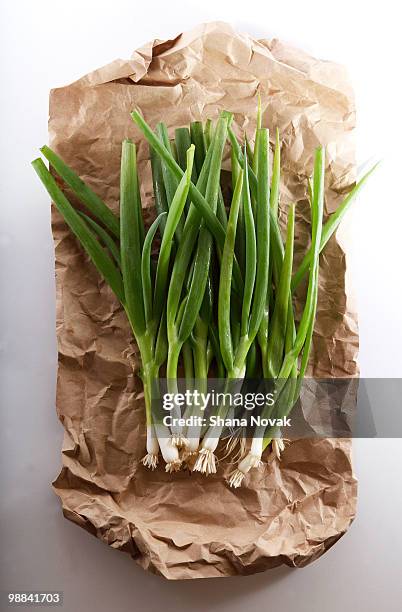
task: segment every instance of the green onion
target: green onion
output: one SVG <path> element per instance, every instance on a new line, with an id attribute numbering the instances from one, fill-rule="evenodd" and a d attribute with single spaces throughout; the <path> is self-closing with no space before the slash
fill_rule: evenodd
<path id="1" fill-rule="evenodd" d="M 228 373 L 228 379 L 242 378 L 245 372 L 240 372 L 235 369 L 233 340 L 230 322 L 230 300 L 236 231 L 238 216 L 243 194 L 243 172 L 240 170 L 231 204 L 225 243 L 222 256 L 218 308 L 218 324 L 220 344 L 220 350 L 224 364 Z M 219 441 L 219 437 L 222 428 L 210 426 L 204 437 L 193 470 L 208 474 L 216 474 L 216 463 L 215 452 Z M 228 412 L 228 407 L 224 406 L 217 412 L 223 416 Z"/>
<path id="2" fill-rule="evenodd" d="M 325 152 L 321 147 L 315 151 L 313 176 L 307 185 L 311 207 L 311 244 L 298 270 L 293 274 L 293 256 L 296 228 L 294 204 L 288 206 L 286 239 L 283 245 L 278 219 L 280 180 L 280 138 L 276 129 L 271 181 L 269 173 L 269 133 L 262 126 L 261 102 L 259 98 L 253 151 L 246 138 L 243 151 L 231 128 L 232 114 L 223 110 L 216 124 L 209 120 L 176 129 L 174 142 L 170 142 L 166 125 L 160 121 L 154 133 L 136 110 L 130 115 L 149 143 L 155 208 L 158 216 L 145 233 L 135 146 L 129 139 L 122 143 L 119 218 L 48 146 L 41 149 L 54 171 L 86 208 L 86 213 L 76 211 L 41 159 L 34 160 L 33 166 L 55 205 L 101 275 L 109 285 L 124 308 L 141 356 L 140 374 L 144 387 L 147 452 L 141 463 L 152 469 L 156 468 L 160 451 L 168 472 L 175 472 L 184 461 L 190 468 L 208 474 L 217 472 L 216 451 L 223 432 L 222 426 L 188 428 L 166 427 L 152 411 L 152 403 L 159 393 L 160 370 L 166 370 L 168 391 L 177 394 L 177 375 L 182 362 L 187 388 L 207 392 L 208 377 L 213 373 L 223 380 L 225 391 L 242 385 L 244 377 L 263 375 L 274 379 L 277 393 L 276 412 L 281 416 L 289 414 L 298 398 L 310 358 L 318 300 L 319 256 L 374 169 L 365 174 L 323 225 Z M 263 451 L 269 444 L 279 457 L 283 444 L 275 429 L 256 428 L 248 451 L 229 477 L 229 485 L 238 487 L 250 470 L 260 464 Z M 224 147 L 228 139 L 230 144 L 232 195 L 227 214 L 222 192 L 221 176 Z M 306 274 L 308 281 L 300 322 L 295 323 L 292 294 Z M 157 262 L 152 262 L 152 248 L 158 229 L 161 239 Z M 224 403 L 216 408 L 217 416 L 226 417 L 232 407 Z M 190 403 L 183 412 L 185 416 L 195 415 L 195 407 Z M 263 408 L 263 418 L 271 415 L 274 408 L 268 405 Z M 181 409 L 175 404 L 172 415 L 181 416 Z"/>

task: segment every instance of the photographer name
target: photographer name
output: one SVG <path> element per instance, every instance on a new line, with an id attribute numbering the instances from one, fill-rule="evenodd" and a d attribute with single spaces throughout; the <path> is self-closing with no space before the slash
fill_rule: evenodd
<path id="1" fill-rule="evenodd" d="M 260 416 L 254 416 L 250 415 L 249 418 L 238 418 L 222 417 L 218 415 L 212 415 L 207 418 L 196 415 L 192 415 L 188 417 L 176 417 L 168 415 L 163 418 L 163 424 L 168 427 L 200 427 L 208 425 L 214 427 L 227 427 L 231 428 L 256 426 L 257 427 L 274 427 L 278 428 L 291 426 L 291 419 L 286 416 L 282 418 L 264 418 Z"/>

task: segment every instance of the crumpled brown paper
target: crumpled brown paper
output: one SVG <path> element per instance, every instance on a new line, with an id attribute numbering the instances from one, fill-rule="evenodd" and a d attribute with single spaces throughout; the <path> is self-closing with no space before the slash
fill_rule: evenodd
<path id="1" fill-rule="evenodd" d="M 142 567 L 171 579 L 251 574 L 282 564 L 302 566 L 322 555 L 346 531 L 354 517 L 356 505 L 356 484 L 351 465 L 351 445 L 349 440 L 298 440 L 287 448 L 280 463 L 274 462 L 252 472 L 240 490 L 229 489 L 223 480 L 224 467 L 208 478 L 183 472 L 167 476 L 162 466 L 152 473 L 140 464 L 145 442 L 143 395 L 139 378 L 137 352 L 123 311 L 55 210 L 53 215 L 57 279 L 57 329 L 59 349 L 57 408 L 65 430 L 62 470 L 54 485 L 66 516 L 115 548 L 129 552 Z M 280 129 L 284 177 L 281 189 L 282 203 L 297 202 L 299 251 L 305 248 L 307 237 L 306 176 L 311 175 L 313 150 L 321 142 L 327 149 L 326 212 L 333 211 L 354 180 L 354 106 L 352 93 L 343 69 L 335 64 L 319 61 L 279 41 L 255 40 L 222 23 L 208 23 L 168 41 L 155 40 L 136 51 L 129 61 L 117 60 L 68 86 L 52 90 L 50 98 L 50 144 L 114 210 L 118 209 L 120 146 L 126 136 L 137 142 L 148 220 L 153 217 L 148 148 L 128 115 L 137 106 L 151 125 L 162 119 L 172 129 L 198 119 L 216 118 L 222 108 L 233 112 L 236 132 L 254 132 L 257 93 L 260 89 L 264 110 L 264 121 L 274 137 L 276 127 Z M 313 373 L 318 377 L 355 376 L 358 342 L 357 325 L 346 291 L 346 256 L 334 238 L 322 255 L 318 319 L 314 338 Z"/>

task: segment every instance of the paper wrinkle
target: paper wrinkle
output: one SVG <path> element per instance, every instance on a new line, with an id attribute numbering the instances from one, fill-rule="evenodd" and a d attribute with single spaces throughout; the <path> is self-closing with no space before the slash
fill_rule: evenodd
<path id="1" fill-rule="evenodd" d="M 227 460 L 220 463 L 218 474 L 207 478 L 183 471 L 172 475 L 164 473 L 162 465 L 153 473 L 139 464 L 145 448 L 145 420 L 142 385 L 138 377 L 138 353 L 124 313 L 56 211 L 53 211 L 57 285 L 57 329 L 59 352 L 57 411 L 66 432 L 63 445 L 63 469 L 53 485 L 61 499 L 64 515 L 113 547 L 130 553 L 141 567 L 172 580 L 257 573 L 284 563 L 299 568 L 319 557 L 346 532 L 355 514 L 357 487 L 351 464 L 350 440 L 297 440 L 287 447 L 279 464 L 276 459 L 250 472 L 241 489 L 231 490 L 223 479 L 233 467 Z M 271 145 L 278 126 L 282 142 L 282 176 L 281 193 L 283 210 L 291 201 L 297 204 L 296 258 L 299 262 L 309 242 L 309 210 L 305 180 L 312 172 L 314 148 L 320 143 L 327 147 L 325 212 L 333 212 L 355 179 L 353 133 L 355 117 L 353 94 L 343 67 L 316 59 L 276 39 L 259 41 L 234 31 L 227 23 L 208 23 L 168 41 L 154 40 L 134 52 L 130 60 L 117 60 L 50 94 L 50 144 L 114 210 L 118 209 L 121 140 L 131 136 L 138 146 L 143 204 L 147 225 L 154 217 L 148 148 L 128 113 L 138 107 L 152 126 L 163 119 L 173 137 L 174 129 L 195 120 L 216 119 L 221 109 L 233 112 L 235 134 L 254 137 L 257 91 L 261 91 L 265 125 L 270 128 Z M 345 253 L 334 238 L 321 256 L 318 317 L 314 338 L 311 374 L 324 377 L 356 375 L 358 343 L 357 318 L 350 305 Z M 287 218 L 282 210 L 281 223 Z"/>

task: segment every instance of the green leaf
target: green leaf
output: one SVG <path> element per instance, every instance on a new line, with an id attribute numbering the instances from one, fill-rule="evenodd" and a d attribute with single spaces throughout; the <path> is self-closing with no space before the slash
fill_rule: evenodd
<path id="1" fill-rule="evenodd" d="M 172 201 L 178 186 L 178 182 L 177 178 L 166 163 L 162 159 L 162 172 L 165 188 L 168 204 L 169 208 Z M 158 123 L 156 128 L 156 132 L 161 142 L 167 151 L 172 155 L 172 151 L 167 129 L 166 125 L 163 122 Z"/>
<path id="2" fill-rule="evenodd" d="M 262 118 L 261 97 L 259 92 L 258 94 L 257 118 L 256 122 L 255 141 L 253 156 L 252 161 L 252 168 L 257 177 L 258 175 L 258 156 L 259 138 L 260 130 L 262 127 Z"/>
<path id="3" fill-rule="evenodd" d="M 175 130 L 175 140 L 178 159 L 178 162 L 182 170 L 185 171 L 187 166 L 187 152 L 191 145 L 192 144 L 190 134 L 190 130 L 187 128 L 179 128 Z M 191 181 L 195 184 L 197 180 L 197 173 L 195 164 L 193 164 L 192 169 Z M 185 208 L 186 213 L 188 212 L 188 208 L 190 203 L 188 197 Z M 194 154 L 196 156 L 196 148 Z"/>
<path id="4" fill-rule="evenodd" d="M 166 289 L 168 284 L 168 272 L 173 236 L 180 220 L 188 196 L 191 179 L 194 157 L 194 145 L 191 145 L 187 152 L 187 166 L 186 171 L 181 180 L 173 197 L 170 207 L 163 236 L 158 259 L 155 286 L 153 310 L 157 320 L 161 313 L 162 306 L 165 300 Z"/>
<path id="5" fill-rule="evenodd" d="M 161 213 L 154 221 L 150 227 L 146 235 L 143 246 L 141 261 L 141 270 L 143 294 L 145 317 L 148 326 L 152 319 L 152 290 L 151 267 L 151 253 L 152 243 L 156 232 L 162 221 L 167 214 L 168 213 Z"/>
<path id="6" fill-rule="evenodd" d="M 378 166 L 378 162 L 362 177 L 345 198 L 334 213 L 332 213 L 322 228 L 322 234 L 320 246 L 320 252 L 321 252 L 337 229 L 349 208 L 366 183 L 368 179 L 376 169 Z M 312 256 L 312 246 L 310 248 L 304 257 L 297 271 L 294 275 L 292 281 L 292 290 L 294 291 L 300 283 L 309 268 Z"/>
<path id="7" fill-rule="evenodd" d="M 228 372 L 232 371 L 234 362 L 233 345 L 230 320 L 231 305 L 230 305 L 232 281 L 232 272 L 236 232 L 239 209 L 242 197 L 243 181 L 243 172 L 240 170 L 234 193 L 230 210 L 225 243 L 222 256 L 219 288 L 218 307 L 218 327 L 221 353 L 223 361 Z"/>
<path id="8" fill-rule="evenodd" d="M 54 178 L 48 170 L 42 160 L 39 158 L 32 162 L 33 167 L 57 208 L 72 231 L 78 239 L 96 267 L 99 272 L 109 285 L 116 295 L 120 302 L 124 305 L 125 301 L 124 292 L 121 274 L 114 264 L 112 259 L 106 252 L 90 229 L 88 225 L 74 209 L 64 194 L 58 186 Z"/>
<path id="9" fill-rule="evenodd" d="M 163 311 L 159 327 L 156 341 L 154 359 L 155 363 L 158 368 L 162 366 L 166 361 L 168 353 L 167 329 L 166 324 L 166 307 Z"/>
<path id="10" fill-rule="evenodd" d="M 207 119 L 206 124 L 205 122 L 204 136 L 207 150 L 209 148 L 213 138 L 213 124 L 211 119 Z"/>
<path id="11" fill-rule="evenodd" d="M 244 214 L 243 207 L 240 207 L 238 219 L 238 228 L 236 234 L 236 238 L 235 251 L 237 259 L 238 260 L 243 277 L 245 276 L 246 245 L 245 240 Z M 231 169 L 232 191 L 233 193 L 234 191 L 239 173 L 241 171 L 241 167 L 238 161 L 235 153 L 233 147 L 231 149 Z"/>
<path id="12" fill-rule="evenodd" d="M 168 212 L 168 206 L 164 184 L 163 179 L 161 162 L 160 158 L 150 145 L 150 154 L 152 175 L 154 195 L 155 206 L 158 216 Z M 162 237 L 166 223 L 166 216 L 164 216 L 160 224 L 160 233 Z"/>
<path id="13" fill-rule="evenodd" d="M 190 129 L 183 127 L 175 129 L 175 141 L 176 147 L 178 164 L 184 172 L 187 165 L 187 151 L 190 147 L 191 144 Z M 192 180 L 194 180 L 196 170 L 194 164 L 193 167 Z"/>
<path id="14" fill-rule="evenodd" d="M 105 229 L 101 227 L 98 223 L 84 213 L 79 211 L 80 216 L 90 225 L 101 241 L 109 250 L 119 267 L 121 267 L 121 263 L 119 247 L 116 244 L 113 238 L 109 235 Z"/>
<path id="15" fill-rule="evenodd" d="M 250 160 L 252 160 L 254 156 L 254 152 L 252 148 L 246 133 L 244 133 L 245 147 L 246 147 L 247 155 Z"/>
<path id="16" fill-rule="evenodd" d="M 288 326 L 288 312 L 293 260 L 294 233 L 295 217 L 295 206 L 291 204 L 288 215 L 287 234 L 285 253 L 279 283 L 276 294 L 274 310 L 272 317 L 268 347 L 268 376 L 274 378 L 278 375 L 280 369 L 283 361 L 285 345 L 286 333 Z"/>
<path id="17" fill-rule="evenodd" d="M 170 208 L 180 180 L 166 163 L 165 163 L 163 159 L 161 161 L 163 178 L 168 206 Z M 165 147 L 166 151 L 172 155 L 177 161 L 177 153 L 174 141 L 170 142 L 166 125 L 162 122 L 157 124 L 156 133 Z M 180 240 L 183 229 L 183 220 L 180 218 L 177 224 L 175 233 L 177 240 Z"/>
<path id="18" fill-rule="evenodd" d="M 107 206 L 99 196 L 95 194 L 69 166 L 67 166 L 59 156 L 47 146 L 43 146 L 40 150 L 44 156 L 59 175 L 72 190 L 77 197 L 88 209 L 115 237 L 119 237 L 120 231 L 118 218 Z"/>
<path id="19" fill-rule="evenodd" d="M 252 379 L 256 379 L 259 374 L 259 357 L 258 352 L 257 345 L 256 341 L 253 341 L 250 347 L 249 351 L 247 355 L 246 368 L 246 378 Z"/>
<path id="20" fill-rule="evenodd" d="M 251 341 L 255 338 L 261 323 L 266 303 L 268 284 L 270 245 L 270 214 L 269 199 L 270 195 L 269 186 L 269 133 L 267 128 L 261 128 L 259 137 L 258 158 L 258 185 L 256 203 L 256 217 L 257 265 L 255 287 L 248 334 Z"/>
<path id="21" fill-rule="evenodd" d="M 191 142 L 195 145 L 195 166 L 197 174 L 199 175 L 203 166 L 204 161 L 206 153 L 206 145 L 204 135 L 203 127 L 201 121 L 193 122 L 190 125 Z"/>
<path id="22" fill-rule="evenodd" d="M 202 224 L 199 234 L 193 273 L 186 306 L 181 323 L 179 331 L 179 338 L 183 342 L 188 338 L 191 333 L 201 306 L 209 273 L 209 269 L 213 243 L 212 236 L 205 224 Z M 210 170 L 206 190 L 206 199 L 210 204 L 211 210 L 216 212 L 218 196 L 220 188 L 220 180 L 223 151 L 227 136 L 227 118 L 220 118 L 211 144 L 212 148 L 212 156 Z"/>
<path id="23" fill-rule="evenodd" d="M 122 271 L 126 300 L 126 309 L 134 332 L 137 338 L 145 333 L 146 329 L 141 270 L 140 229 L 138 221 L 138 203 L 137 196 L 138 192 L 136 154 L 135 145 L 129 140 L 124 140 L 122 146 L 120 188 L 120 230 Z"/>
<path id="24" fill-rule="evenodd" d="M 280 148 L 279 131 L 277 127 L 276 132 L 276 139 L 274 155 L 273 164 L 272 177 L 270 199 L 270 204 L 273 214 L 276 219 L 278 215 L 279 201 L 280 179 Z"/>
<path id="25" fill-rule="evenodd" d="M 253 213 L 249 188 L 248 171 L 248 163 L 246 163 L 243 178 L 243 211 L 245 234 L 246 253 L 245 266 L 245 277 L 243 299 L 241 321 L 241 335 L 245 337 L 248 333 L 249 319 L 255 281 L 257 264 L 256 255 L 256 237 Z M 247 154 L 245 150 L 245 158 L 247 162 Z"/>
<path id="26" fill-rule="evenodd" d="M 135 203 L 136 203 L 137 220 L 139 231 L 139 235 L 140 247 L 142 247 L 144 241 L 145 231 L 143 218 L 142 213 L 142 207 L 140 189 L 140 184 L 138 172 L 137 168 L 137 195 Z"/>
<path id="27" fill-rule="evenodd" d="M 204 197 L 193 183 L 191 183 L 189 193 L 192 203 L 196 206 L 206 223 L 208 228 L 214 237 L 220 249 L 223 249 L 226 234 L 225 229 L 221 224 Z M 138 111 L 133 111 L 131 114 L 132 119 L 143 133 L 148 142 L 155 150 L 164 162 L 171 170 L 176 177 L 180 180 L 183 176 L 183 172 L 173 157 L 158 138 L 153 132 Z M 242 277 L 238 263 L 235 259 L 233 268 L 233 272 L 235 280 L 235 285 L 239 291 L 242 287 Z"/>
<path id="28" fill-rule="evenodd" d="M 197 236 L 199 231 L 202 218 L 198 210 L 191 203 L 185 224 L 182 237 L 180 241 L 174 262 L 169 287 L 167 305 L 167 318 L 168 336 L 171 337 L 176 334 L 176 330 L 177 316 L 179 305 L 186 276 L 190 276 L 188 273 L 190 262 L 196 243 Z M 207 153 L 200 173 L 197 182 L 197 189 L 203 194 L 205 194 L 210 168 L 212 156 L 212 149 L 210 148 Z"/>
<path id="29" fill-rule="evenodd" d="M 278 281 L 283 258 L 284 250 L 283 244 L 277 217 L 274 215 L 272 210 L 270 208 L 270 220 L 269 224 L 270 230 L 270 239 L 272 258 L 272 267 L 274 282 Z M 240 166 L 244 169 L 244 159 L 242 151 L 233 130 L 229 127 L 228 132 L 230 141 L 232 146 L 233 152 Z M 256 199 L 258 196 L 259 182 L 255 174 L 250 166 L 248 168 L 250 185 L 252 197 Z M 266 168 L 264 167 L 264 173 L 266 173 Z M 264 183 L 264 190 L 265 188 L 265 181 Z"/>
<path id="30" fill-rule="evenodd" d="M 297 358 L 302 350 L 315 316 L 318 294 L 318 276 L 320 248 L 322 233 L 322 224 L 324 204 L 324 188 L 325 154 L 323 148 L 319 146 L 315 153 L 313 184 L 312 221 L 312 229 L 311 248 L 312 258 L 310 267 L 309 278 L 306 300 L 293 348 L 286 355 L 279 373 L 279 378 L 286 379 L 289 375 Z"/>
<path id="31" fill-rule="evenodd" d="M 227 215 L 224 200 L 221 188 L 219 188 L 218 198 L 217 203 L 217 217 L 221 225 L 226 229 L 227 227 L 227 220 L 228 222 Z"/>

